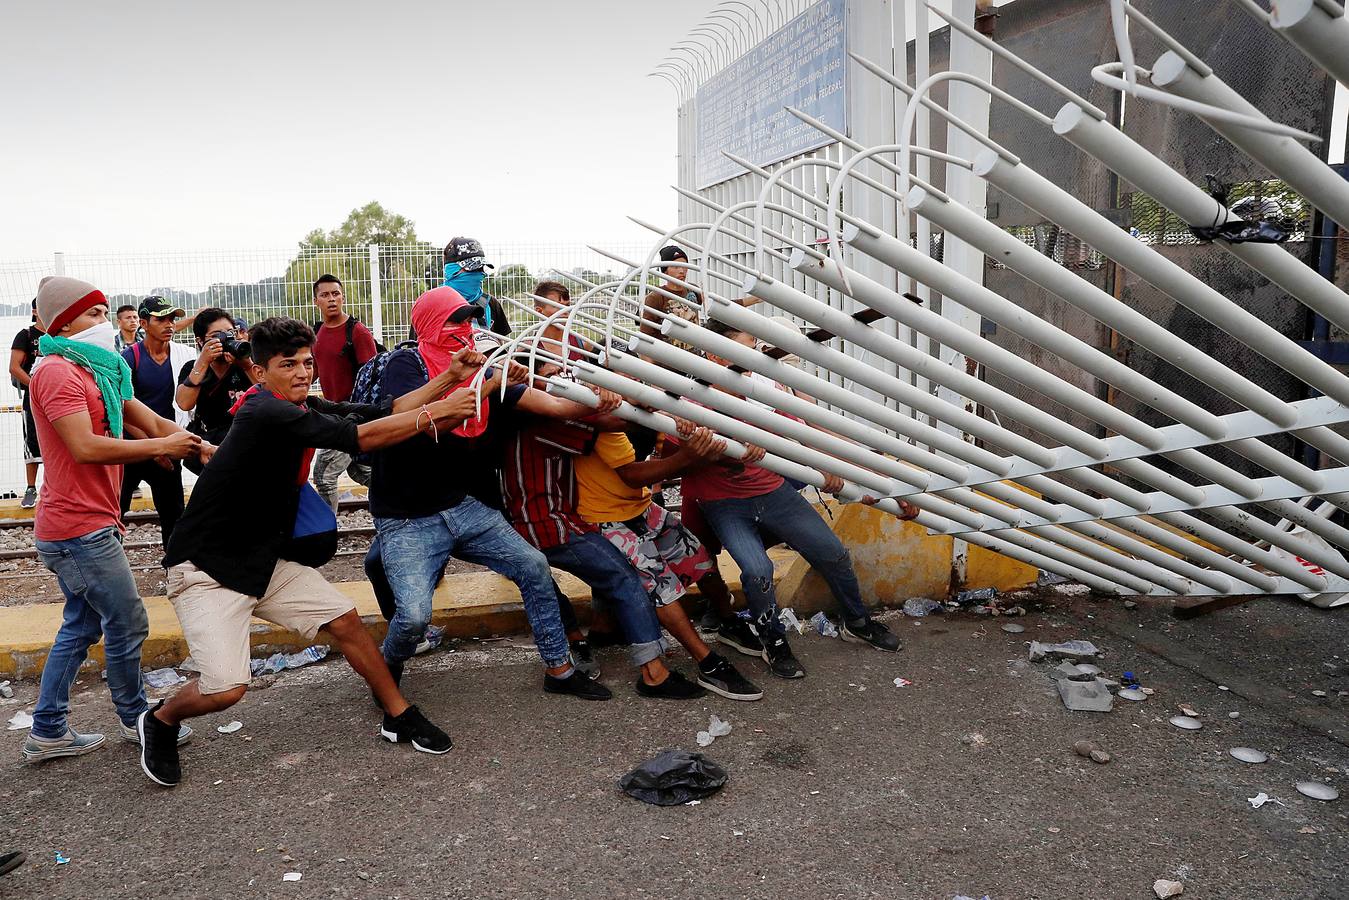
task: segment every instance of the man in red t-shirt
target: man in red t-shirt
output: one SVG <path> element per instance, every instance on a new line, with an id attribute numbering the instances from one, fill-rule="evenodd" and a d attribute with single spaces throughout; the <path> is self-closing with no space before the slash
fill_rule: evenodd
<path id="1" fill-rule="evenodd" d="M 34 724 L 22 750 L 28 762 L 89 753 L 105 743 L 102 734 L 78 734 L 68 724 L 69 690 L 92 645 L 104 639 L 107 680 L 125 740 L 137 742 L 136 720 L 148 707 L 141 676 L 141 646 L 148 632 L 148 618 L 123 548 L 119 498 L 124 465 L 159 458 L 209 457 L 215 448 L 154 412 L 133 397 L 130 368 L 114 349 L 115 332 L 107 318 L 108 302 L 96 287 L 74 278 L 54 277 L 43 280 L 37 296 L 38 317 L 49 326 L 30 380 L 31 404 L 46 471 L 35 521 L 35 547 L 44 564 L 56 574 L 66 601 L 63 621 L 43 668 Z M 124 423 L 148 436 L 143 440 L 122 440 Z M 192 732 L 184 727 L 177 740 L 182 744 Z"/>
<path id="2" fill-rule="evenodd" d="M 699 513 L 741 570 L 743 588 L 763 650 L 763 656 L 773 674 L 786 678 L 804 678 L 805 672 L 788 645 L 776 604 L 773 566 L 765 546 L 782 541 L 802 555 L 825 580 L 840 607 L 840 636 L 846 641 L 862 643 L 890 652 L 900 650 L 900 642 L 884 625 L 871 619 L 861 597 L 860 587 L 848 551 L 816 511 L 782 476 L 752 463 L 724 460 L 686 473 L 681 486 L 684 508 L 693 514 L 684 516 L 686 524 Z M 754 347 L 754 337 L 718 322 L 713 329 L 742 345 Z M 832 493 L 843 488 L 843 479 L 825 472 L 825 490 Z M 729 367 L 732 362 L 708 353 L 710 361 Z M 918 512 L 905 504 L 907 519 Z"/>
<path id="3" fill-rule="evenodd" d="M 316 373 L 324 399 L 337 403 L 347 402 L 351 397 L 357 373 L 364 364 L 377 355 L 378 350 L 374 336 L 364 324 L 345 313 L 343 285 L 338 277 L 324 273 L 313 284 L 314 302 L 322 317 L 314 327 L 316 338 L 313 353 Z M 316 490 L 336 513 L 338 506 L 337 482 L 342 473 L 348 470 L 359 483 L 369 483 L 368 466 L 353 466 L 353 457 L 339 450 L 323 449 L 315 456 L 313 467 L 313 480 Z"/>

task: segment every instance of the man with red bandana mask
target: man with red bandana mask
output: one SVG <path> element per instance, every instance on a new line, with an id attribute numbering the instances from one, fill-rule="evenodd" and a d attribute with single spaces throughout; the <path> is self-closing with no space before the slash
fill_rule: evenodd
<path id="1" fill-rule="evenodd" d="M 423 435 L 372 455 L 370 509 L 375 521 L 383 567 L 395 599 L 395 610 L 383 648 L 384 658 L 397 681 L 430 622 L 434 589 L 449 556 L 489 567 L 517 584 L 545 670 L 544 691 L 600 701 L 612 697 L 608 689 L 579 673 L 573 664 L 547 559 L 508 524 L 501 513 L 474 495 L 492 475 L 482 470 L 481 457 L 475 452 L 501 408 L 519 408 L 560 418 L 593 415 L 593 410 L 514 383 L 503 398 L 498 390 L 484 400 L 480 412 L 449 432 Z M 418 337 L 417 347 L 395 350 L 387 360 L 378 384 L 376 399 L 402 395 L 442 376 L 456 353 L 475 346 L 474 319 L 482 315 L 482 307 L 467 302 L 453 288 L 443 286 L 424 293 L 413 305 L 412 324 Z M 617 397 L 604 398 L 608 409 L 617 405 Z"/>

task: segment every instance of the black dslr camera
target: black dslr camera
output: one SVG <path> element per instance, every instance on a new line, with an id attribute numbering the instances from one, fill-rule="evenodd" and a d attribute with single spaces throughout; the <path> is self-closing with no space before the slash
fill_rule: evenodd
<path id="1" fill-rule="evenodd" d="M 207 339 L 215 339 L 219 341 L 224 352 L 231 355 L 237 360 L 249 356 L 251 349 L 250 342 L 238 340 L 234 333 L 222 330 L 209 335 Z"/>

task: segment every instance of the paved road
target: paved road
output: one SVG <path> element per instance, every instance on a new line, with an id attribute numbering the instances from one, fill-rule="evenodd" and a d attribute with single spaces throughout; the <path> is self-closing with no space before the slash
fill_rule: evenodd
<path id="1" fill-rule="evenodd" d="M 962 617 L 897 622 L 908 649 L 895 657 L 813 636 L 795 642 L 811 675 L 800 683 L 773 682 L 753 660 L 747 663 L 769 690 L 762 703 L 663 703 L 636 698 L 620 654 L 605 655 L 606 680 L 619 696 L 605 705 L 542 696 L 530 653 L 509 644 L 468 645 L 420 659 L 406 679 L 411 694 L 452 731 L 458 747 L 445 758 L 419 754 L 375 740 L 376 719 L 362 686 L 340 660 L 288 674 L 223 717 L 197 722 L 202 735 L 184 751 L 185 783 L 169 793 L 150 786 L 121 742 L 88 757 L 30 769 L 18 761 L 19 733 L 0 733 L 0 849 L 24 848 L 31 862 L 0 881 L 0 897 L 837 897 L 1148 898 L 1155 878 L 1182 879 L 1186 898 L 1341 898 L 1349 896 L 1349 802 L 1317 803 L 1294 792 L 1296 779 L 1329 776 L 1349 795 L 1349 748 L 1217 686 L 1202 674 L 1140 651 L 1120 634 L 1156 635 L 1168 621 L 1161 615 L 1062 599 L 1026 618 L 1027 635 L 1003 634 L 995 621 Z M 1251 629 L 1279 628 L 1285 655 L 1254 657 L 1330 685 L 1329 699 L 1299 698 L 1333 722 L 1344 721 L 1346 679 L 1331 650 L 1344 654 L 1349 617 L 1271 603 L 1218 614 L 1199 625 L 1225 663 L 1241 659 Z M 1139 671 L 1157 695 L 1102 716 L 1064 710 L 1043 666 L 1026 663 L 1025 637 L 1091 639 L 1107 650 L 1106 669 Z M 712 711 L 735 727 L 706 751 L 732 774 L 727 789 L 698 806 L 660 809 L 623 797 L 614 782 L 628 768 L 666 748 L 691 748 Z M 109 728 L 114 722 L 105 691 L 97 684 L 78 706 L 79 724 Z M 1164 722 L 1180 701 L 1195 705 L 1207 724 L 1199 733 L 1182 733 Z M 1070 745 L 1078 738 L 1096 739 L 1115 755 L 1105 767 L 1075 756 Z M 1265 766 L 1245 766 L 1225 756 L 1237 744 L 1257 746 L 1274 756 Z M 1245 800 L 1261 790 L 1280 801 L 1255 810 Z M 245 729 L 227 737 L 214 730 L 234 717 Z M 31 708 L 32 685 L 20 685 L 20 698 Z"/>

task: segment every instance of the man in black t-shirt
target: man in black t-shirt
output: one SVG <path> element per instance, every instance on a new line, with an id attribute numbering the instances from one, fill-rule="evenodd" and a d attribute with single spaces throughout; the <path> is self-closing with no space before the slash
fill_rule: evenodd
<path id="1" fill-rule="evenodd" d="M 192 326 L 200 352 L 197 359 L 182 366 L 177 377 L 176 405 L 181 409 L 195 414 L 188 430 L 219 446 L 234 419 L 231 410 L 236 402 L 254 383 L 245 370 L 252 364 L 245 354 L 238 358 L 224 351 L 222 340 L 236 346 L 234 319 L 222 308 L 209 307 L 199 311 Z"/>
<path id="2" fill-rule="evenodd" d="M 451 739 L 404 699 L 352 602 L 324 579 L 301 549 L 301 510 L 329 512 L 306 482 L 315 448 L 336 448 L 353 454 L 385 448 L 424 432 L 449 431 L 473 412 L 476 398 L 471 390 L 457 391 L 439 401 L 430 390 L 418 391 L 378 405 L 336 403 L 308 396 L 314 377 L 312 328 L 294 319 L 270 318 L 256 324 L 250 332 L 254 373 L 260 382 L 235 404 L 235 421 L 199 479 L 164 557 L 167 592 L 201 676 L 138 719 L 142 771 L 156 783 L 170 787 L 182 780 L 175 738 L 182 720 L 225 710 L 243 698 L 250 680 L 248 631 L 254 615 L 295 631 L 312 642 L 321 630 L 368 684 L 385 713 L 380 735 L 391 742 L 411 742 L 418 752 L 445 753 L 452 747 Z M 330 533 L 337 523 L 328 515 Z"/>
<path id="3" fill-rule="evenodd" d="M 36 318 L 36 297 L 33 302 L 33 324 L 16 333 L 11 349 L 10 374 L 13 385 L 20 391 L 22 400 L 24 455 L 26 468 L 27 486 L 21 502 L 22 508 L 33 508 L 36 504 L 36 478 L 41 459 L 41 453 L 30 403 L 28 386 L 30 373 L 39 353 L 38 344 L 41 337 L 45 332 Z"/>
<path id="4" fill-rule="evenodd" d="M 612 692 L 581 674 L 574 665 L 547 559 L 512 529 L 500 511 L 474 497 L 475 487 L 494 475 L 476 449 L 489 440 L 493 423 L 514 407 L 563 416 L 591 413 L 587 408 L 515 383 L 500 400 L 495 390 L 482 405 L 482 413 L 449 434 L 417 437 L 373 455 L 370 488 L 370 510 L 375 523 L 383 571 L 393 595 L 395 608 L 383 647 L 384 657 L 396 679 L 421 640 L 430 621 L 436 584 L 450 556 L 488 567 L 516 583 L 545 670 L 543 690 L 593 700 L 609 700 Z M 446 368 L 457 352 L 474 349 L 476 334 L 473 322 L 484 315 L 482 306 L 467 302 L 458 292 L 443 286 L 424 293 L 412 306 L 412 320 L 419 336 L 418 347 L 397 350 L 388 358 L 379 383 L 380 396 L 395 396 L 433 384 L 440 393 L 454 383 Z"/>

